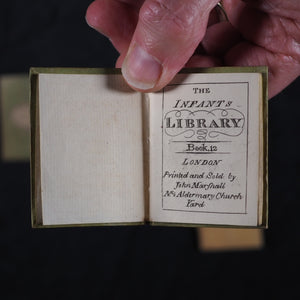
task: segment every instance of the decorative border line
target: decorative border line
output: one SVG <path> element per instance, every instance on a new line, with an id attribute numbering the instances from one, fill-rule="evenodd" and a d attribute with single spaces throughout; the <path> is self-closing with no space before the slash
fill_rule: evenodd
<path id="1" fill-rule="evenodd" d="M 162 208 L 163 210 L 172 211 L 178 211 L 196 213 L 205 213 L 226 214 L 247 215 L 247 207 L 248 175 L 248 152 L 249 130 L 249 82 L 203 82 L 197 83 L 192 83 L 174 84 L 170 84 L 166 87 L 172 86 L 185 85 L 193 85 L 224 84 L 246 84 L 247 86 L 247 131 L 246 164 L 246 180 L 245 201 L 245 205 L 244 212 L 224 212 L 206 211 L 192 210 L 176 209 L 164 208 L 164 196 L 163 198 L 164 185 L 163 181 L 164 167 L 164 121 L 163 123 L 164 117 L 164 110 L 165 92 L 165 88 L 163 89 L 162 96 L 162 115 L 161 119 L 162 119 L 161 127 L 162 133 L 161 132 L 162 138 L 162 155 L 161 186 Z"/>

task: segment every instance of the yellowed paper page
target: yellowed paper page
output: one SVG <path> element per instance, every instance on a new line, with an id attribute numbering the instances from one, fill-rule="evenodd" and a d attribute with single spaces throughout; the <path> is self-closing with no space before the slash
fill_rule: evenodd
<path id="1" fill-rule="evenodd" d="M 141 96 L 128 88 L 120 75 L 39 74 L 40 137 L 42 218 L 44 225 L 71 224 L 139 222 L 144 219 L 142 120 L 142 104 Z"/>
<path id="2" fill-rule="evenodd" d="M 155 222 L 188 223 L 203 224 L 257 226 L 258 220 L 259 127 L 259 103 L 261 99 L 261 75 L 256 73 L 221 73 L 217 74 L 180 74 L 160 93 L 150 94 L 150 210 L 151 220 Z"/>

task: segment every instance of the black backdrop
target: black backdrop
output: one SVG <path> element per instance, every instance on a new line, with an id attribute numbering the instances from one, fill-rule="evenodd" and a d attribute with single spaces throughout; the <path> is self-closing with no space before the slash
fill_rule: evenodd
<path id="1" fill-rule="evenodd" d="M 197 250 L 195 230 L 191 228 L 133 227 L 79 228 L 33 230 L 30 223 L 30 208 L 29 163 L 1 163 L 0 168 L 0 293 L 1 299 L 196 299 L 207 297 L 211 299 L 228 298 L 232 299 L 286 298 L 299 295 L 298 278 L 300 247 L 299 243 L 300 183 L 299 135 L 300 103 L 300 78 L 269 102 L 269 163 L 270 227 L 265 233 L 266 247 L 261 251 L 214 253 L 202 253 Z M 54 0 L 0 1 L 0 74 L 28 72 L 29 67 L 113 67 L 117 54 L 107 39 L 90 29 L 85 22 L 85 11 L 90 1 Z"/>

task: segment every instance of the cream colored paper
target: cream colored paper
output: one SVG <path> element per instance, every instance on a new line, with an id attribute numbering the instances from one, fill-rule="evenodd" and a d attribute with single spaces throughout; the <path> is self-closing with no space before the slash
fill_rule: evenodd
<path id="1" fill-rule="evenodd" d="M 218 74 L 180 74 L 160 93 L 150 94 L 150 213 L 152 222 L 190 223 L 201 224 L 258 226 L 258 203 L 259 193 L 258 189 L 259 157 L 259 101 L 261 101 L 261 74 L 247 73 L 223 73 Z"/>
<path id="2" fill-rule="evenodd" d="M 43 225 L 138 222 L 143 220 L 144 214 L 143 173 L 142 114 L 141 95 L 130 90 L 119 75 L 39 74 L 40 137 L 42 213 Z"/>

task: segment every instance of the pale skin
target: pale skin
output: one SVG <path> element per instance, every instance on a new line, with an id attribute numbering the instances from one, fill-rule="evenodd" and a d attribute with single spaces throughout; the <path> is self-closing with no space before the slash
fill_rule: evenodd
<path id="1" fill-rule="evenodd" d="M 109 38 L 120 54 L 115 67 L 121 67 L 125 80 L 133 89 L 144 92 L 151 92 L 159 90 L 169 83 L 179 70 L 185 67 L 242 66 L 260 66 L 265 65 L 269 67 L 269 99 L 281 91 L 300 75 L 300 0 L 226 0 L 222 2 L 228 17 L 228 21 L 221 18 L 216 8 L 218 0 L 96 0 L 88 8 L 86 18 L 89 25 Z"/>

